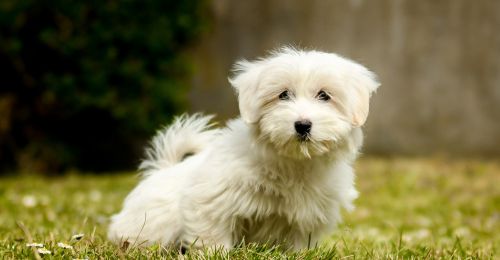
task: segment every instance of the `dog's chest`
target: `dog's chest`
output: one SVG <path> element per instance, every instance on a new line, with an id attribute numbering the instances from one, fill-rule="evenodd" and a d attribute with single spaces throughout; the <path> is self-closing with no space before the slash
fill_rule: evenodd
<path id="1" fill-rule="evenodd" d="M 249 223 L 255 223 L 260 222 L 256 226 L 274 226 L 283 225 L 291 227 L 298 226 L 302 229 L 313 229 L 328 222 L 335 203 L 335 195 L 329 187 L 328 182 L 320 180 L 311 180 L 305 179 L 275 176 L 271 176 L 268 178 L 260 178 L 255 180 L 249 187 L 248 194 L 252 203 L 253 212 L 249 212 L 247 216 L 255 220 Z"/>

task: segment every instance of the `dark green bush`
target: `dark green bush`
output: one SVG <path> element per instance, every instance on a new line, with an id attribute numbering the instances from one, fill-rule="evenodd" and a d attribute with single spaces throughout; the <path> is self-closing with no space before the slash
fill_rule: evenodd
<path id="1" fill-rule="evenodd" d="M 207 19 L 206 8 L 207 3 L 203 0 L 179 1 L 32 1 L 2 0 L 0 4 L 0 115 L 0 168 L 4 169 L 19 167 L 26 170 L 61 172 L 70 168 L 85 170 L 112 170 L 129 169 L 137 164 L 140 156 L 140 147 L 154 130 L 184 108 L 188 88 L 189 64 L 181 53 L 205 28 Z"/>

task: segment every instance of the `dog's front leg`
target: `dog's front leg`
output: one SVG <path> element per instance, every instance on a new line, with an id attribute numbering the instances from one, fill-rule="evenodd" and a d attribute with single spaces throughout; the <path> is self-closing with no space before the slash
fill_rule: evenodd
<path id="1" fill-rule="evenodd" d="M 185 204 L 189 207 L 184 208 L 184 232 L 182 240 L 186 243 L 190 243 L 194 247 L 198 248 L 207 247 L 219 249 L 222 248 L 228 250 L 234 247 L 233 231 L 231 219 L 232 214 L 227 214 L 228 211 L 232 211 L 232 209 L 226 205 L 225 209 L 219 204 L 220 200 L 212 197 L 211 200 L 205 199 L 192 200 Z M 204 203 L 196 203 L 200 201 Z M 205 196 L 207 193 L 203 193 Z"/>
<path id="2" fill-rule="evenodd" d="M 229 250 L 234 247 L 234 243 L 232 234 L 228 227 L 227 227 L 221 223 L 214 224 L 205 222 L 205 226 L 193 226 L 187 229 L 184 235 L 183 240 L 185 244 L 190 244 L 190 246 L 198 249 L 205 248 L 209 248 L 212 250 Z"/>
<path id="3" fill-rule="evenodd" d="M 310 249 L 316 247 L 318 244 L 318 237 L 314 235 L 313 231 L 306 234 L 301 233 L 303 232 L 295 231 L 295 232 L 292 236 L 293 242 L 292 249 L 293 251 L 297 251 L 305 249 Z"/>

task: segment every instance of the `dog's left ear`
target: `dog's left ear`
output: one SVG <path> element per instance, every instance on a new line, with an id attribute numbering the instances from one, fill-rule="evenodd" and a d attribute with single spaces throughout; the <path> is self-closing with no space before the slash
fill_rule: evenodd
<path id="1" fill-rule="evenodd" d="M 260 116 L 259 111 L 260 104 L 258 96 L 258 87 L 260 83 L 261 65 L 244 60 L 237 62 L 234 66 L 234 76 L 228 79 L 229 81 L 236 91 L 238 95 L 239 107 L 240 113 L 242 118 L 245 122 L 250 124 L 258 121 Z"/>
<path id="2" fill-rule="evenodd" d="M 352 107 L 351 124 L 356 127 L 360 127 L 365 123 L 368 115 L 369 109 L 369 100 L 372 94 L 380 85 L 376 78 L 376 75 L 370 71 L 360 65 L 360 68 L 357 74 L 353 79 L 350 85 L 354 88 L 355 95 L 352 95 Z"/>

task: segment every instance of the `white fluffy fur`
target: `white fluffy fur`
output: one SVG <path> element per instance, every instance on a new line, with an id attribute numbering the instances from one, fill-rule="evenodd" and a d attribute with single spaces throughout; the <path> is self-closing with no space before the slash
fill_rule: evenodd
<path id="1" fill-rule="evenodd" d="M 235 65 L 235 76 L 229 80 L 238 93 L 241 118 L 230 121 L 224 129 L 210 130 L 210 117 L 198 115 L 192 117 L 182 116 L 169 127 L 159 131 L 150 148 L 146 150 L 147 158 L 141 165 L 145 177 L 125 200 L 122 211 L 113 217 L 109 230 L 109 238 L 118 243 L 125 241 L 136 244 L 160 243 L 166 245 L 220 246 L 231 248 L 242 241 L 276 243 L 299 249 L 315 244 L 324 236 L 330 234 L 341 219 L 341 208 L 351 210 L 357 193 L 354 187 L 354 174 L 351 166 L 362 144 L 361 127 L 367 118 L 370 95 L 379 85 L 372 73 L 357 63 L 334 54 L 283 48 L 267 57 L 253 62 L 241 61 Z M 313 125 L 306 141 L 298 139 L 293 124 L 299 120 L 310 120 Z M 318 100 L 317 93 L 322 90 L 332 97 L 330 101 Z M 289 91 L 290 100 L 282 100 L 277 97 L 285 90 Z"/>

